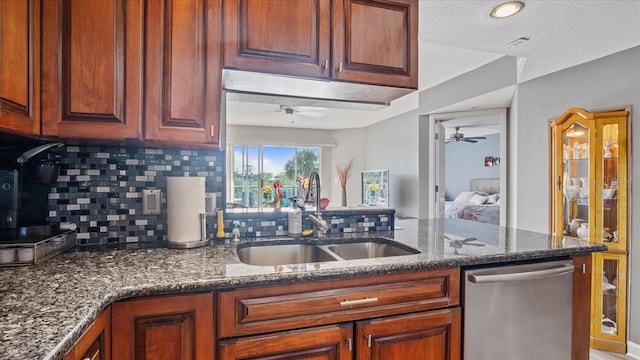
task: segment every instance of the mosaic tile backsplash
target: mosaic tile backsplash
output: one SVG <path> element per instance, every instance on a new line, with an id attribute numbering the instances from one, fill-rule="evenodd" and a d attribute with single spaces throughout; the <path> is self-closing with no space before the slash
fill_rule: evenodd
<path id="1" fill-rule="evenodd" d="M 49 220 L 53 222 L 72 222 L 78 225 L 78 244 L 83 245 L 142 242 L 154 242 L 166 240 L 166 176 L 200 176 L 206 178 L 205 187 L 206 191 L 216 193 L 217 204 L 222 203 L 222 196 L 224 189 L 224 152 L 217 150 L 195 150 L 68 146 L 61 160 L 60 173 L 56 186 L 49 195 Z M 162 213 L 158 215 L 142 215 L 142 189 L 161 189 L 163 193 L 162 206 Z M 214 225 L 211 220 L 208 225 L 208 232 L 212 234 Z"/>
<path id="2" fill-rule="evenodd" d="M 49 194 L 49 222 L 72 222 L 78 225 L 78 245 L 102 245 L 167 241 L 166 199 L 166 176 L 200 176 L 206 178 L 205 191 L 215 193 L 218 206 L 224 203 L 225 179 L 225 152 L 218 150 L 153 149 L 86 146 L 66 146 L 62 156 L 58 181 Z M 394 229 L 394 210 L 363 210 L 353 211 L 323 211 L 324 218 L 330 225 L 330 233 L 364 232 Z M 224 228 L 227 237 L 236 223 L 243 237 L 278 236 L 287 234 L 287 213 L 241 214 L 230 214 L 225 215 Z M 158 215 L 142 215 L 142 199 L 141 194 L 143 189 L 162 189 L 162 212 Z M 216 217 L 208 217 L 207 222 L 207 232 L 211 238 L 217 231 Z M 305 217 L 303 228 L 312 228 L 312 223 Z"/>

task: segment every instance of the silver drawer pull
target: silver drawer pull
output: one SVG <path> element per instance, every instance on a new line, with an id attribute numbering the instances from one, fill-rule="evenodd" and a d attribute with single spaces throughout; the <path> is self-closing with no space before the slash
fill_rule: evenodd
<path id="1" fill-rule="evenodd" d="M 340 306 L 347 306 L 365 304 L 370 303 L 374 303 L 378 301 L 378 298 L 372 298 L 364 297 L 366 298 L 355 300 L 346 300 L 339 302 Z"/>

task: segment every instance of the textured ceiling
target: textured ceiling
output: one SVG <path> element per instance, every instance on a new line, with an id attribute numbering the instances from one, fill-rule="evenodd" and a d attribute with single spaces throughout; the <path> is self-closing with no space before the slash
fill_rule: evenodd
<path id="1" fill-rule="evenodd" d="M 462 0 L 419 0 L 420 11 L 419 78 L 420 90 L 427 89 L 506 55 L 519 57 L 522 64 L 518 79 L 519 83 L 640 45 L 640 0 L 535 0 L 524 1 L 526 6 L 519 14 L 507 19 L 492 19 L 488 12 L 501 1 Z M 276 126 L 327 129 L 338 129 L 363 127 L 416 108 L 418 104 L 417 92 L 396 100 L 389 108 L 377 111 L 363 111 L 303 108 L 296 114 L 293 125 L 279 109 L 278 105 L 243 103 L 229 101 L 227 108 L 227 123 L 241 125 Z M 466 105 L 480 108 L 501 102 L 509 102 L 510 92 L 503 92 L 499 98 L 489 96 L 471 100 Z M 506 45 L 521 36 L 531 40 L 516 46 Z M 457 111 L 465 107 L 454 103 L 447 111 Z"/>

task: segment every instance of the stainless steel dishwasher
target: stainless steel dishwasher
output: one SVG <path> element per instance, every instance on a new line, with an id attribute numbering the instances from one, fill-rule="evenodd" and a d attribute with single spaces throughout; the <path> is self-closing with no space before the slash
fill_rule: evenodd
<path id="1" fill-rule="evenodd" d="M 571 360 L 572 320 L 572 275 L 574 267 L 571 260 L 558 261 L 467 270 L 464 271 L 463 306 L 464 315 L 463 348 L 463 360 L 541 360 Z"/>

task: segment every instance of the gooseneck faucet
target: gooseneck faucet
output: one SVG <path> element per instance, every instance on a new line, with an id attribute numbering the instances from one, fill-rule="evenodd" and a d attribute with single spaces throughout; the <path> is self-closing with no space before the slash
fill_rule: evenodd
<path id="1" fill-rule="evenodd" d="M 315 185 L 315 204 L 316 208 L 315 217 L 313 213 L 309 215 L 309 219 L 311 219 L 314 224 L 313 232 L 315 237 L 323 237 L 329 227 L 326 221 L 322 219 L 322 215 L 320 205 L 321 194 L 321 190 L 320 177 L 318 171 L 312 171 L 309 176 L 308 187 L 305 198 L 305 202 L 310 202 L 311 198 L 311 193 L 312 185 Z"/>

